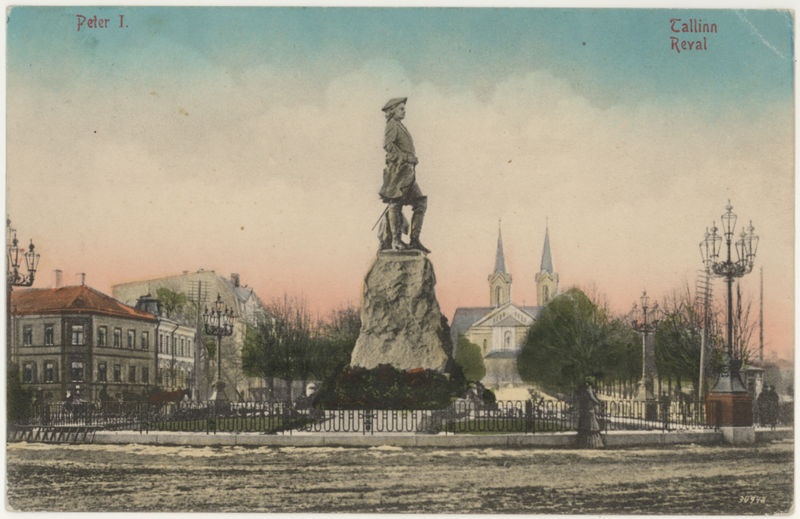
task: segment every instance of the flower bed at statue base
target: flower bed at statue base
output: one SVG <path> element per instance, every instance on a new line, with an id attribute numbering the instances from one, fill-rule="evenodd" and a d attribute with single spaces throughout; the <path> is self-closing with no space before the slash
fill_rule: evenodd
<path id="1" fill-rule="evenodd" d="M 322 409 L 441 409 L 447 406 L 454 400 L 465 396 L 469 385 L 457 367 L 451 374 L 445 374 L 432 370 L 400 370 L 390 365 L 382 364 L 373 369 L 358 367 L 349 367 L 331 380 L 324 383 L 314 399 L 314 407 Z M 489 391 L 483 391 L 484 399 L 493 400 L 494 395 Z"/>

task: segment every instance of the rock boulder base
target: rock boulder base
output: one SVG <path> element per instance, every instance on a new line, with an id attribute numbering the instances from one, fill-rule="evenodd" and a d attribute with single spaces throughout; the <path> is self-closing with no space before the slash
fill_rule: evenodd
<path id="1" fill-rule="evenodd" d="M 419 251 L 380 251 L 377 256 L 365 279 L 361 315 L 361 330 L 351 357 L 351 366 L 371 369 L 381 364 L 389 364 L 398 369 L 408 370 L 421 368 L 442 372 L 446 371 L 451 348 L 449 337 L 434 291 L 435 277 L 432 263 Z"/>

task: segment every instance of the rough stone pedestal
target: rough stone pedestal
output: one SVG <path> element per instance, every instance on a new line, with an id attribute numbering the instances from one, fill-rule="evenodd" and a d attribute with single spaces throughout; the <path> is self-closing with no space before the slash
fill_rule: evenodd
<path id="1" fill-rule="evenodd" d="M 450 339 L 434 292 L 435 278 L 432 264 L 425 255 L 417 251 L 380 251 L 377 256 L 365 279 L 362 299 L 361 330 L 351 357 L 351 366 L 371 369 L 381 364 L 389 364 L 398 369 L 408 370 L 420 368 L 445 372 L 451 352 Z"/>

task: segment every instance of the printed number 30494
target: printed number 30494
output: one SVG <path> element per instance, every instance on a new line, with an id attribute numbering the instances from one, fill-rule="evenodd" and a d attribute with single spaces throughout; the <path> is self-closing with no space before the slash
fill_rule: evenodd
<path id="1" fill-rule="evenodd" d="M 738 503 L 743 504 L 766 504 L 766 496 L 750 495 L 740 495 Z"/>

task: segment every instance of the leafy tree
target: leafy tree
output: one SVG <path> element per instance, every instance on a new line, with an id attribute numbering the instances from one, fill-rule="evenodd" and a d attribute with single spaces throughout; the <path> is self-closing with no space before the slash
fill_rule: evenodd
<path id="1" fill-rule="evenodd" d="M 188 301 L 188 299 L 185 293 L 174 291 L 166 287 L 157 288 L 156 296 L 163 311 L 168 317 L 182 313 L 184 308 Z"/>
<path id="2" fill-rule="evenodd" d="M 719 327 L 718 316 L 712 312 L 706 317 L 704 307 L 694 304 L 690 289 L 687 285 L 681 292 L 676 292 L 663 300 L 661 316 L 655 334 L 655 353 L 656 369 L 661 380 L 666 380 L 670 387 L 675 380 L 679 390 L 683 381 L 691 381 L 699 399 L 701 395 L 699 384 L 701 353 L 704 332 L 707 340 L 704 379 L 704 386 L 709 383 L 715 374 L 719 373 L 723 366 L 722 350 L 724 346 Z"/>
<path id="3" fill-rule="evenodd" d="M 359 334 L 361 325 L 360 310 L 352 306 L 332 310 L 327 319 L 318 324 L 318 333 L 313 342 L 313 374 L 321 380 L 327 380 L 339 373 L 349 364 L 352 352 Z"/>
<path id="4" fill-rule="evenodd" d="M 486 371 L 481 350 L 479 346 L 471 342 L 463 335 L 459 335 L 456 347 L 455 356 L 455 363 L 460 366 L 466 379 L 471 382 L 479 382 L 486 375 Z"/>
<path id="5" fill-rule="evenodd" d="M 595 304 L 580 289 L 572 288 L 552 300 L 541 312 L 531 328 L 518 358 L 518 369 L 523 380 L 537 384 L 546 390 L 568 393 L 576 391 L 588 376 L 607 382 L 631 379 L 641 373 L 641 355 L 635 335 L 631 329 L 620 320 L 610 318 L 607 310 Z"/>
<path id="6" fill-rule="evenodd" d="M 266 309 L 269 317 L 261 322 L 257 327 L 248 327 L 242 351 L 242 367 L 246 375 L 269 378 L 271 389 L 274 389 L 274 377 L 286 379 L 291 388 L 291 380 L 307 380 L 313 373 L 313 333 L 312 320 L 304 300 L 291 298 L 285 295 L 282 299 L 273 301 Z"/>

